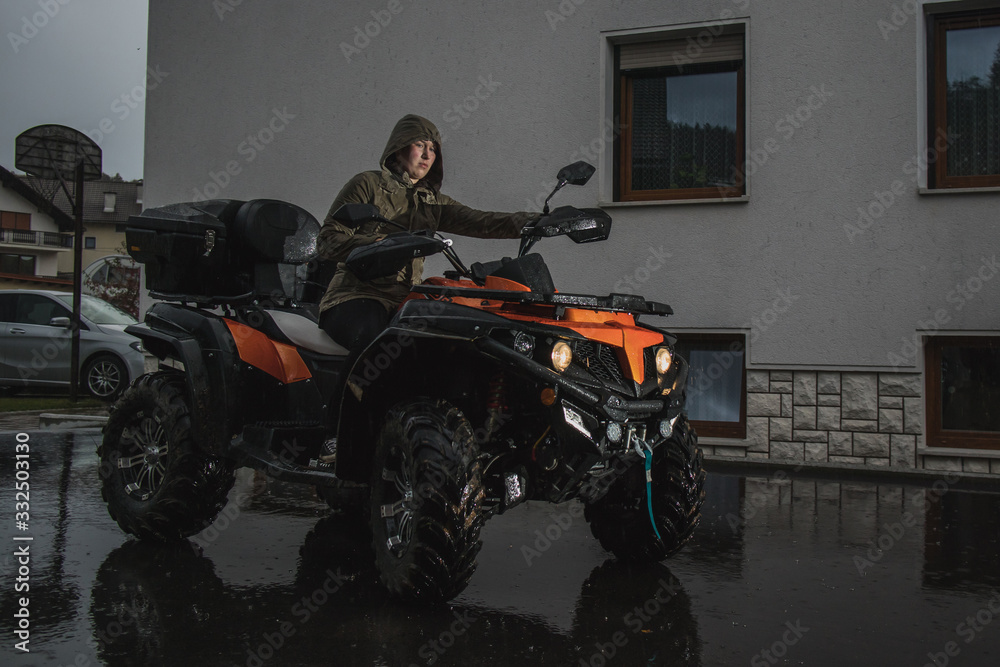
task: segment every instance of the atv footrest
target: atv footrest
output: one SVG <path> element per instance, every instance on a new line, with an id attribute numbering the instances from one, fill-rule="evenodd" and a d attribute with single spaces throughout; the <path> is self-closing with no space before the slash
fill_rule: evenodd
<path id="1" fill-rule="evenodd" d="M 328 430 L 315 423 L 302 424 L 293 422 L 268 422 L 245 426 L 243 433 L 243 439 L 255 446 L 260 446 L 275 453 L 280 457 L 287 460 L 298 458 L 307 451 L 318 451 L 321 444 L 326 440 L 329 435 Z"/>
<path id="2" fill-rule="evenodd" d="M 293 426 L 288 423 L 282 423 L 286 425 L 279 426 L 275 424 L 258 424 L 245 427 L 241 436 L 233 441 L 233 448 L 242 460 L 242 464 L 263 471 L 271 477 L 285 481 L 324 485 L 339 482 L 339 478 L 332 472 L 307 467 L 295 461 L 305 456 L 307 452 L 317 452 L 322 444 L 329 436 L 329 431 L 317 425 L 305 425 Z"/>

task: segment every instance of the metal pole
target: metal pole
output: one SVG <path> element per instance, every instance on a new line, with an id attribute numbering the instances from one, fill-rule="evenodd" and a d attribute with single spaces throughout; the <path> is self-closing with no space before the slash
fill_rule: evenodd
<path id="1" fill-rule="evenodd" d="M 84 183 L 84 166 L 82 160 L 77 163 L 75 177 L 75 186 L 74 209 L 75 216 L 74 237 L 73 299 L 73 308 L 71 324 L 71 356 L 70 397 L 72 402 L 77 402 L 80 379 L 80 348 L 82 273 L 83 222 L 84 199 L 83 193 Z"/>

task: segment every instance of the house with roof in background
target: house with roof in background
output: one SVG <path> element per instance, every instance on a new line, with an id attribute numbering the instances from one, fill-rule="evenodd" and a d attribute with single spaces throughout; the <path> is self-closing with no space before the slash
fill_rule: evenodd
<path id="1" fill-rule="evenodd" d="M 86 268 L 98 260 L 107 256 L 124 254 L 124 231 L 129 216 L 141 214 L 143 185 L 142 181 L 125 181 L 119 176 L 112 177 L 105 174 L 100 180 L 86 181 L 84 187 L 84 202 L 83 213 L 85 230 L 83 240 L 82 266 Z M 73 216 L 72 205 L 60 187 L 54 195 L 53 205 Z M 59 270 L 62 275 L 72 275 L 73 259 L 71 254 L 66 258 L 60 258 Z"/>
<path id="2" fill-rule="evenodd" d="M 73 250 L 75 213 L 69 198 L 58 181 L 36 178 L 3 170 L 4 196 L 2 211 L 3 230 L 0 239 L 0 288 L 21 288 L 45 286 L 52 289 L 72 291 L 74 260 Z M 126 221 L 142 211 L 142 180 L 127 182 L 120 177 L 104 175 L 98 180 L 84 182 L 84 226 L 81 271 L 83 276 L 82 291 L 105 299 L 136 315 L 140 314 L 139 288 L 141 267 L 127 255 L 124 246 Z"/>
<path id="3" fill-rule="evenodd" d="M 59 274 L 67 260 L 72 269 L 73 218 L 32 188 L 17 175 L 0 166 L 0 278 L 0 289 L 23 288 L 72 289 L 72 279 Z"/>

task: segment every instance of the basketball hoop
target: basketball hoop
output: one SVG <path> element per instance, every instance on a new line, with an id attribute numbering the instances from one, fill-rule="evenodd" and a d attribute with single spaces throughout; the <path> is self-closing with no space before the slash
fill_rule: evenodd
<path id="1" fill-rule="evenodd" d="M 32 187 L 51 203 L 58 187 L 63 187 L 74 213 L 74 263 L 73 306 L 71 322 L 71 368 L 70 395 L 73 402 L 77 401 L 79 385 L 80 337 L 81 320 L 80 311 L 82 284 L 81 266 L 83 238 L 83 216 L 84 182 L 88 180 L 99 180 L 102 175 L 102 152 L 95 142 L 79 131 L 62 125 L 39 125 L 22 133 L 16 138 L 15 167 L 33 177 Z"/>
<path id="2" fill-rule="evenodd" d="M 101 149 L 92 139 L 77 130 L 63 125 L 40 125 L 25 131 L 16 138 L 15 167 L 26 173 L 41 179 L 51 179 L 62 181 L 71 179 L 78 165 L 83 164 L 84 180 L 99 180 L 102 176 Z"/>
<path id="3" fill-rule="evenodd" d="M 44 179 L 29 174 L 21 178 L 28 186 L 40 195 L 47 202 L 51 204 L 54 202 L 54 198 L 60 187 L 61 183 L 58 179 Z M 72 195 L 72 183 L 66 182 L 70 189 Z M 72 196 L 67 198 L 71 200 Z"/>

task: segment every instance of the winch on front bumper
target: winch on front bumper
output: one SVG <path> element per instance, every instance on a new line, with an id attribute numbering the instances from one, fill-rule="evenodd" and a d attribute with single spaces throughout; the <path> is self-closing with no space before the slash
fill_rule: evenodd
<path id="1" fill-rule="evenodd" d="M 550 501 L 559 502 L 575 495 L 589 502 L 603 496 L 611 482 L 633 465 L 642 464 L 646 452 L 651 452 L 673 436 L 676 428 L 687 428 L 682 414 L 687 373 L 687 363 L 678 357 L 668 373 L 657 375 L 647 363 L 648 372 L 642 383 L 629 382 L 619 373 L 605 373 L 593 363 L 574 374 L 569 366 L 561 373 L 539 361 L 539 355 L 519 346 L 516 336 L 511 340 L 483 337 L 475 341 L 483 352 L 515 367 L 534 379 L 536 387 L 541 387 L 539 399 L 548 409 L 547 421 L 555 438 L 550 451 L 552 470 L 558 466 L 567 473 L 556 486 L 559 490 L 547 496 Z M 630 383 L 637 397 L 623 396 Z M 571 462 L 572 473 L 562 466 Z"/>

